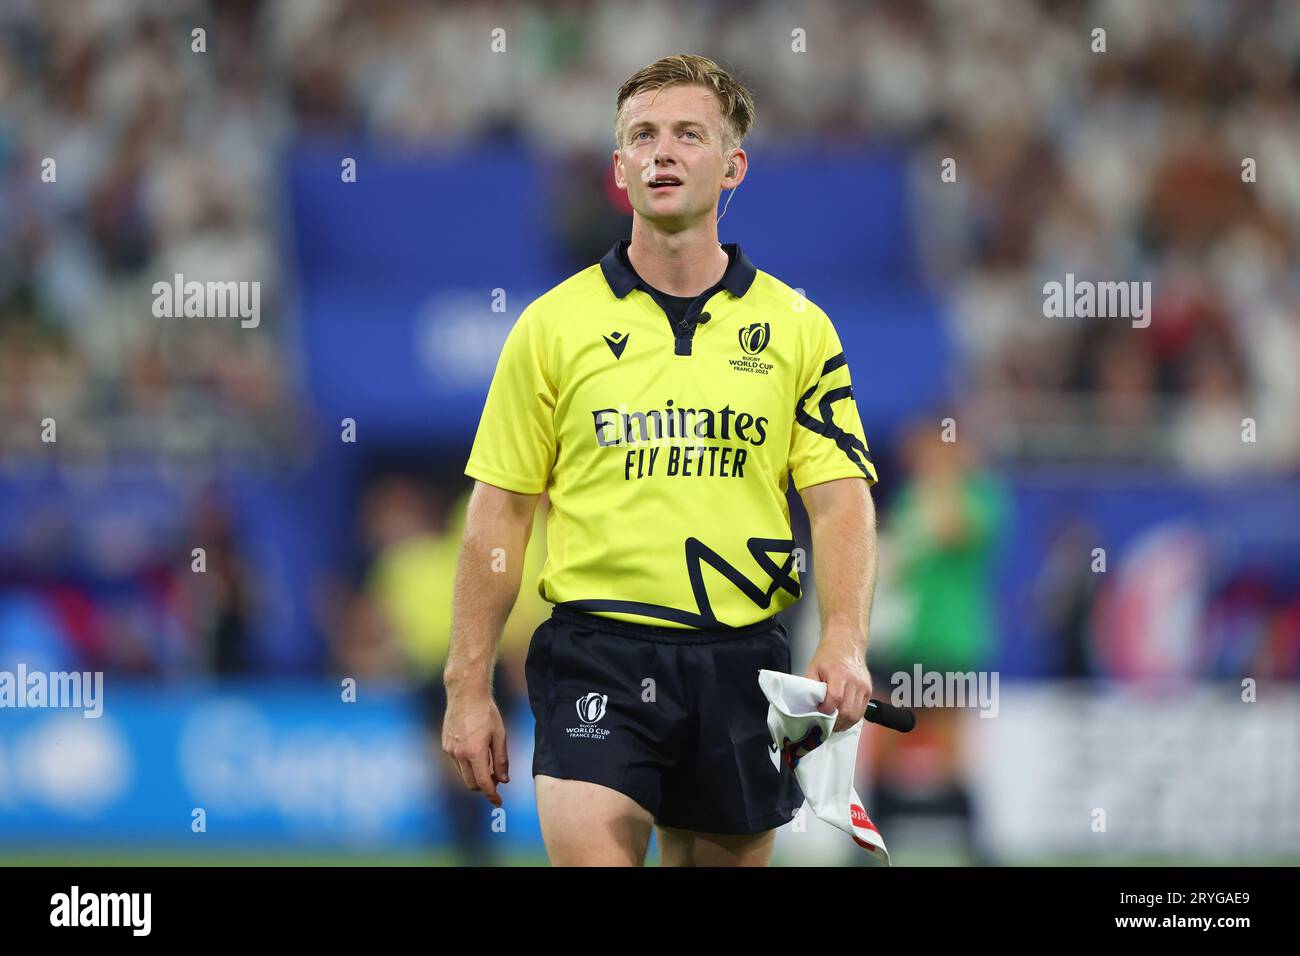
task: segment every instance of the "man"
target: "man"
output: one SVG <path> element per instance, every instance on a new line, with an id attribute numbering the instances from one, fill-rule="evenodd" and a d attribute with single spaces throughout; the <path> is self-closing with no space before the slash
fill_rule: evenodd
<path id="1" fill-rule="evenodd" d="M 861 720 L 872 688 L 864 660 L 875 567 L 875 516 L 867 485 L 875 481 L 837 334 L 824 313 L 780 281 L 755 269 L 737 245 L 717 242 L 717 199 L 744 180 L 748 159 L 740 144 L 753 123 L 751 94 L 708 58 L 678 54 L 658 61 L 629 78 L 617 95 L 614 175 L 635 209 L 631 239 L 527 306 L 504 345 L 465 473 L 475 479 L 454 597 L 443 745 L 469 787 L 500 806 L 497 785 L 509 781 L 505 733 L 489 686 L 494 644 L 520 584 L 520 563 L 538 494 L 549 492 L 548 555 L 538 589 L 557 608 L 533 636 L 527 663 L 528 695 L 537 722 L 534 767 L 540 820 L 549 857 L 555 865 L 641 865 L 655 824 L 665 865 L 766 865 L 778 828 L 803 802 L 792 772 L 771 764 L 759 669 L 790 671 L 789 637 L 773 615 L 797 600 L 799 552 L 793 541 L 786 492 L 791 472 L 809 513 L 821 603 L 821 639 L 806 675 L 829 684 L 823 712 L 839 711 L 836 730 Z"/>

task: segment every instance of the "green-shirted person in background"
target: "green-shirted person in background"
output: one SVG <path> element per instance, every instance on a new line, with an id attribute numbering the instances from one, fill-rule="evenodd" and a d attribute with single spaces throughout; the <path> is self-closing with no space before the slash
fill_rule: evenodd
<path id="1" fill-rule="evenodd" d="M 995 646 L 990 573 L 994 548 L 1007 508 L 1001 483 L 992 475 L 973 471 L 966 444 L 944 441 L 941 432 L 932 422 L 911 429 L 904 446 L 910 478 L 897 497 L 889 514 L 893 559 L 912 614 L 902 640 L 891 649 L 891 655 L 928 670 L 947 671 L 977 670 L 987 666 Z"/>
<path id="2" fill-rule="evenodd" d="M 973 441 L 968 435 L 948 442 L 937 417 L 909 427 L 902 447 L 909 479 L 886 513 L 892 580 L 906 618 L 895 639 L 882 645 L 873 664 L 878 687 L 903 687 L 896 675 L 906 674 L 914 695 L 919 696 L 913 668 L 919 664 L 924 673 L 979 672 L 992 667 L 998 647 L 992 576 L 997 546 L 1008 512 L 1008 499 L 999 478 L 976 467 Z M 960 817 L 971 857 L 979 858 L 973 837 L 971 805 L 963 776 L 961 753 L 961 720 L 978 702 L 968 701 L 966 712 L 945 701 L 946 706 L 919 709 L 917 730 L 911 735 L 877 735 L 877 777 L 870 802 L 882 828 L 893 814 Z M 900 703 L 920 708 L 922 701 L 914 698 Z"/>

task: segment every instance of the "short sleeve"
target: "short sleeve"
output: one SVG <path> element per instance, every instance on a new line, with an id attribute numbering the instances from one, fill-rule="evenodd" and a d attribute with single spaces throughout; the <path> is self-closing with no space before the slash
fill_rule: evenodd
<path id="1" fill-rule="evenodd" d="M 804 353 L 790 449 L 789 466 L 797 489 L 844 477 L 863 477 L 872 485 L 878 479 L 871 459 L 855 400 L 848 366 L 838 335 L 828 317 L 820 313 L 812 316 Z"/>
<path id="2" fill-rule="evenodd" d="M 546 489 L 555 456 L 555 420 L 556 390 L 551 372 L 547 367 L 547 348 L 538 313 L 530 306 L 518 319 L 506 339 L 496 367 L 465 471 L 468 476 L 506 490 L 524 494 L 538 494 Z"/>

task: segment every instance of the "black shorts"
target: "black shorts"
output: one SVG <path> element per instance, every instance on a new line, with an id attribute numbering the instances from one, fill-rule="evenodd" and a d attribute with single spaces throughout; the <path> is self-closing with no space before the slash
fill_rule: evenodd
<path id="1" fill-rule="evenodd" d="M 779 770 L 771 764 L 766 717 L 769 703 L 757 683 L 760 668 L 790 672 L 789 636 L 781 622 L 771 619 L 745 628 L 707 631 L 632 624 L 557 607 L 532 636 L 526 663 L 528 696 L 536 723 L 533 774 L 597 783 L 625 794 L 647 809 L 661 826 L 715 834 L 756 834 L 787 823 L 804 800 L 792 770 L 782 764 Z"/>

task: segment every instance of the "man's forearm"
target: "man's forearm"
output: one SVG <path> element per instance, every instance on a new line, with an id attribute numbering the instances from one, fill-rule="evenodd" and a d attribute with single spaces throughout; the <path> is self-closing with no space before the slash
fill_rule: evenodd
<path id="1" fill-rule="evenodd" d="M 520 525 L 504 519 L 487 522 L 468 522 L 459 558 L 452 606 L 452 638 L 443 680 L 450 693 L 468 689 L 490 689 L 496 648 L 518 593 L 531 521 Z"/>
<path id="2" fill-rule="evenodd" d="M 849 641 L 859 656 L 865 656 L 871 607 L 875 588 L 877 563 L 875 509 L 865 482 L 853 479 L 828 494 L 823 494 L 810 514 L 815 570 L 823 640 Z"/>

